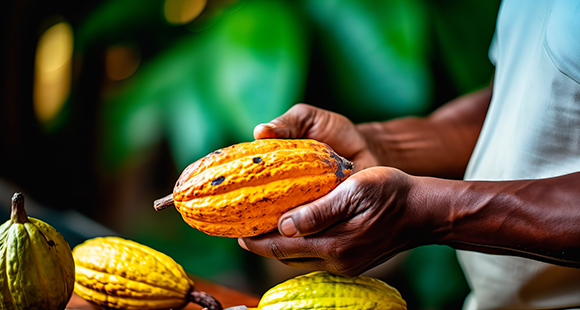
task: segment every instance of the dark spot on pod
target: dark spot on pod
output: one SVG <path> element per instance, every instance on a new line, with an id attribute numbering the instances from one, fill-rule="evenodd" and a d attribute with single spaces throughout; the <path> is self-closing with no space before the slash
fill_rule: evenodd
<path id="1" fill-rule="evenodd" d="M 225 179 L 225 177 L 223 176 L 221 176 L 217 178 L 212 181 L 211 184 L 213 186 L 221 184 Z"/>
<path id="2" fill-rule="evenodd" d="M 329 156 L 333 159 L 337 166 L 337 170 L 335 171 L 335 175 L 340 179 L 344 178 L 347 174 L 346 172 L 345 174 L 345 170 L 352 170 L 353 166 L 353 163 L 341 157 L 332 151 Z"/>
<path id="3" fill-rule="evenodd" d="M 179 180 L 176 184 L 176 186 L 179 186 L 180 184 Z"/>
<path id="4" fill-rule="evenodd" d="M 48 245 L 51 247 L 55 245 L 55 242 L 52 240 L 47 240 Z"/>
<path id="5" fill-rule="evenodd" d="M 262 158 L 258 157 L 254 157 L 256 158 L 253 158 L 253 162 L 257 164 L 261 163 L 262 162 Z"/>

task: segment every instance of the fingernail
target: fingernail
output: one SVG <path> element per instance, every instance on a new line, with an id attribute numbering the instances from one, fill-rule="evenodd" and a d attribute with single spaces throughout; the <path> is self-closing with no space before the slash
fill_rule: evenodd
<path id="1" fill-rule="evenodd" d="M 239 246 L 246 250 L 248 250 L 248 249 L 243 238 L 238 238 L 238 242 Z"/>
<path id="2" fill-rule="evenodd" d="M 283 220 L 280 226 L 280 230 L 281 234 L 287 237 L 291 237 L 297 234 L 297 230 L 295 225 L 291 217 L 290 217 Z"/>

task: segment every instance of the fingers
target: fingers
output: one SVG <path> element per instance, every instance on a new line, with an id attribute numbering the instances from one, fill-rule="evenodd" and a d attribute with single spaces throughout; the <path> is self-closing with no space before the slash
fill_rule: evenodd
<path id="1" fill-rule="evenodd" d="M 292 267 L 330 271 L 334 273 L 352 276 L 361 273 L 364 266 L 359 266 L 346 259 L 338 259 L 334 257 L 337 246 L 336 239 L 331 237 L 314 239 L 307 237 L 287 238 L 282 236 L 276 232 L 249 238 L 242 238 L 238 239 L 239 245 L 246 250 L 262 256 L 276 259 L 285 264 Z"/>
<path id="2" fill-rule="evenodd" d="M 319 109 L 305 104 L 297 104 L 290 108 L 287 112 L 268 123 L 256 125 L 253 133 L 255 139 L 276 138 L 300 138 L 304 136 L 304 133 L 308 131 L 314 122 L 315 115 Z"/>
<path id="3" fill-rule="evenodd" d="M 343 205 L 336 200 L 341 196 L 333 193 L 339 191 L 342 184 L 329 194 L 313 202 L 298 207 L 284 214 L 279 220 L 278 227 L 278 231 L 251 238 L 238 239 L 238 242 L 241 247 L 260 255 L 279 259 L 300 258 L 307 256 L 312 256 L 313 252 L 321 253 L 321 248 L 312 246 L 312 242 L 308 242 L 303 238 L 300 237 L 316 233 L 321 231 L 347 216 L 342 210 Z"/>
<path id="4" fill-rule="evenodd" d="M 281 236 L 278 232 L 273 232 L 271 233 L 249 238 L 239 238 L 238 242 L 241 247 L 257 254 L 266 257 L 275 258 L 281 260 L 305 258 L 313 256 L 312 252 L 313 248 L 311 243 L 303 239 L 305 238 L 292 238 L 292 239 Z"/>
<path id="5" fill-rule="evenodd" d="M 332 194 L 335 192 L 340 192 L 340 187 L 345 183 L 341 183 L 334 191 L 323 197 L 313 202 L 298 207 L 284 214 L 279 220 L 278 227 L 278 231 L 249 238 L 238 239 L 239 245 L 243 248 L 263 256 L 275 258 L 280 260 L 285 259 L 289 259 L 321 257 L 327 254 L 328 250 L 334 248 L 330 244 L 336 241 L 335 234 L 329 234 L 322 237 L 307 239 L 304 237 L 322 231 L 348 215 L 342 208 L 345 204 L 338 202 L 340 195 L 349 195 L 344 192 L 341 194 Z"/>
<path id="6" fill-rule="evenodd" d="M 291 139 L 302 138 L 307 138 L 317 140 L 327 144 L 342 156 L 350 160 L 357 161 L 362 161 L 363 166 L 355 165 L 355 169 L 359 170 L 363 167 L 372 166 L 375 162 L 370 153 L 365 139 L 358 131 L 353 123 L 347 118 L 342 115 L 312 106 L 305 104 L 296 104 L 282 115 L 268 123 L 257 125 L 254 129 L 254 139 L 277 138 Z"/>
<path id="7" fill-rule="evenodd" d="M 279 127 L 272 123 L 263 123 L 265 124 L 260 124 L 255 127 L 253 133 L 255 139 L 280 138 L 285 139 L 290 138 L 290 130 L 286 127 Z"/>
<path id="8" fill-rule="evenodd" d="M 271 233 L 237 240 L 241 247 L 258 255 L 277 259 L 288 265 L 297 267 L 323 269 L 343 274 L 355 274 L 372 267 L 402 250 L 407 248 L 409 233 L 399 234 L 391 232 L 409 232 L 408 227 L 415 227 L 400 220 L 404 211 L 399 203 L 407 192 L 408 181 L 405 174 L 395 169 L 384 167 L 374 167 L 358 172 L 347 179 L 324 197 L 290 210 L 281 216 L 278 223 L 278 230 Z M 402 196 L 397 196 L 399 192 Z"/>
<path id="9" fill-rule="evenodd" d="M 341 195 L 345 195 L 340 186 L 327 195 L 319 199 L 291 210 L 281 216 L 278 223 L 278 229 L 281 235 L 288 237 L 296 237 L 314 234 L 323 230 L 335 223 L 345 218 L 348 210 L 344 209 L 345 204 L 341 202 Z"/>

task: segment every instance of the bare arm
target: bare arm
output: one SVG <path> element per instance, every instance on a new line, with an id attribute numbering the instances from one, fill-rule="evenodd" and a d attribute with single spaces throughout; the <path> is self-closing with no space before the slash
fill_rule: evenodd
<path id="1" fill-rule="evenodd" d="M 568 266 L 580 267 L 580 171 L 566 175 L 547 179 L 504 181 L 453 181 L 426 177 L 422 178 L 413 178 L 411 189 L 408 196 L 407 205 L 415 210 L 424 209 L 428 204 L 430 212 L 420 212 L 426 217 L 417 223 L 422 227 L 430 227 L 430 231 L 424 233 L 433 237 L 433 243 L 446 244 L 458 249 L 473 250 L 494 254 L 509 254 L 531 258 L 542 261 Z"/>
<path id="2" fill-rule="evenodd" d="M 435 244 L 448 245 L 457 249 L 470 250 L 493 254 L 513 255 L 561 265 L 580 268 L 580 172 L 548 179 L 508 181 L 463 181 L 411 176 L 396 169 L 385 167 L 376 167 L 363 170 L 350 177 L 329 194 L 317 200 L 288 211 L 279 220 L 279 232 L 238 240 L 242 247 L 260 255 L 278 259 L 286 264 L 297 267 L 321 269 L 347 275 L 357 275 L 381 263 L 399 253 L 422 245 Z"/>
<path id="3" fill-rule="evenodd" d="M 461 178 L 474 147 L 487 111 L 491 97 L 492 90 L 490 86 L 458 98 L 446 104 L 425 118 L 407 117 L 379 123 L 366 123 L 357 125 L 357 129 L 365 138 L 370 148 L 378 159 L 380 165 L 395 167 L 414 175 L 423 175 L 454 178 Z"/>
<path id="4" fill-rule="evenodd" d="M 450 102 L 425 118 L 408 117 L 384 122 L 355 125 L 342 116 L 306 106 L 300 105 L 268 124 L 258 126 L 255 131 L 256 138 L 277 137 L 291 138 L 308 137 L 327 142 L 341 154 L 355 161 L 357 172 L 324 197 L 289 211 L 280 217 L 277 233 L 239 240 L 241 246 L 260 255 L 276 258 L 291 266 L 323 269 L 349 275 L 358 274 L 405 250 L 428 244 L 444 244 L 455 248 L 497 254 L 510 254 L 568 266 L 580 267 L 580 172 L 548 179 L 506 181 L 460 181 L 433 177 L 449 177 L 458 178 L 462 176 L 482 126 L 491 96 L 491 86 Z"/>

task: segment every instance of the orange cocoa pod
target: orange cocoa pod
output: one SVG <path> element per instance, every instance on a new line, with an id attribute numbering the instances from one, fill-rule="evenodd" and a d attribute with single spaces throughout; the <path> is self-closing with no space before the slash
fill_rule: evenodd
<path id="1" fill-rule="evenodd" d="M 215 151 L 189 165 L 177 180 L 172 195 L 155 201 L 155 208 L 159 210 L 173 203 L 187 224 L 209 235 L 231 237 L 235 238 L 254 236 L 275 230 L 279 217 L 286 211 L 324 196 L 350 175 L 354 164 L 340 156 L 324 143 L 309 139 L 262 139 L 238 144 Z"/>

